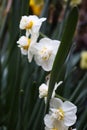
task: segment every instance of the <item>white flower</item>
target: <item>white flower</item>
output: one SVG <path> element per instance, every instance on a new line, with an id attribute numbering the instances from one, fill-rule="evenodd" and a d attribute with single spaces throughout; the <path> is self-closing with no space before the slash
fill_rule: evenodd
<path id="1" fill-rule="evenodd" d="M 72 103 L 68 101 L 63 102 L 62 100 L 57 98 L 52 98 L 54 99 L 51 99 L 50 103 L 50 107 L 51 113 L 54 119 L 57 119 L 59 121 L 63 121 L 63 122 L 65 126 L 69 126 L 73 125 L 76 121 L 77 116 L 76 118 L 77 107 Z"/>
<path id="2" fill-rule="evenodd" d="M 28 49 L 30 45 L 30 41 L 31 43 L 30 39 L 24 36 L 21 36 L 17 42 L 19 44 L 18 47 L 20 47 L 21 51 L 21 52 L 23 55 L 27 55 L 28 53 Z"/>
<path id="3" fill-rule="evenodd" d="M 31 38 L 29 38 L 25 36 L 21 36 L 17 42 L 18 43 L 18 47 L 20 47 L 22 55 L 23 54 L 24 55 L 28 55 L 28 59 L 30 63 L 31 62 L 33 57 L 33 47 L 35 43 L 36 45 L 37 35 L 32 35 Z"/>
<path id="4" fill-rule="evenodd" d="M 28 61 L 31 62 L 34 55 L 33 51 L 34 53 L 34 47 L 37 43 L 36 42 L 39 35 L 39 33 L 36 34 L 32 34 L 30 39 L 31 39 L 30 45 L 28 51 Z"/>
<path id="5" fill-rule="evenodd" d="M 22 16 L 21 20 L 20 21 L 20 26 L 19 24 L 21 30 L 22 29 L 26 29 L 27 31 L 27 36 L 29 32 L 29 34 L 32 33 L 38 33 L 40 28 L 42 24 L 42 22 L 43 22 L 47 19 L 45 18 L 38 18 L 38 17 L 34 15 L 30 15 L 28 16 Z"/>
<path id="6" fill-rule="evenodd" d="M 39 98 L 47 97 L 48 91 L 48 86 L 47 85 L 43 83 L 43 85 L 42 83 L 40 87 L 39 88 Z"/>
<path id="7" fill-rule="evenodd" d="M 57 51 L 60 44 L 60 41 L 54 40 L 52 40 L 48 38 L 43 38 L 43 40 L 42 38 L 38 44 L 34 46 L 35 50 L 34 51 L 34 58 L 37 64 L 37 65 L 42 66 L 42 67 L 45 71 L 49 71 L 53 68 L 52 67 Z"/>
<path id="8" fill-rule="evenodd" d="M 47 114 L 44 119 L 45 126 L 46 124 L 45 130 L 68 130 L 69 127 L 64 125 L 62 122 L 59 122 L 52 117 L 52 115 Z"/>
<path id="9" fill-rule="evenodd" d="M 46 126 L 46 130 L 48 129 L 49 130 L 53 129 L 58 130 L 68 130 L 68 127 L 73 125 L 76 121 L 77 116 L 76 118 L 77 107 L 72 103 L 68 101 L 63 102 L 61 99 L 56 98 L 52 98 L 50 102 L 50 110 L 49 114 L 48 114 L 44 117 L 44 121 Z"/>

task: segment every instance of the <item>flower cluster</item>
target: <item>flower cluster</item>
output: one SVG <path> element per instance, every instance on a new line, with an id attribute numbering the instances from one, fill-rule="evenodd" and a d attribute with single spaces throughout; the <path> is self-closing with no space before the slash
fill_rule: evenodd
<path id="1" fill-rule="evenodd" d="M 69 101 L 67 101 L 63 102 L 61 99 L 57 98 L 55 98 L 55 91 L 57 88 L 58 87 L 59 87 L 62 82 L 61 80 L 57 85 L 57 83 L 55 84 L 53 92 L 51 98 L 50 105 L 50 109 L 49 114 L 46 114 L 44 118 L 45 128 L 45 130 L 68 130 L 70 126 L 71 126 L 75 123 L 77 118 L 76 116 L 77 108 L 74 104 Z M 45 100 L 45 104 L 47 100 L 48 91 L 49 81 L 49 79 L 45 85 L 45 83 L 41 84 L 41 86 L 39 88 L 39 98 L 44 98 Z"/>
<path id="2" fill-rule="evenodd" d="M 37 42 L 37 40 L 39 36 L 39 31 L 42 24 L 46 19 L 47 18 L 38 18 L 38 17 L 34 15 L 29 15 L 31 16 L 22 16 L 21 20 L 20 21 L 20 29 L 22 30 L 26 30 L 26 32 L 25 36 L 21 36 L 17 42 L 18 43 L 18 47 L 20 47 L 21 51 L 22 54 L 24 55 L 28 55 L 28 59 L 30 63 L 31 62 L 33 57 L 34 57 L 34 59 L 37 65 L 41 66 L 45 71 L 49 71 L 53 68 L 52 67 L 55 57 L 56 54 L 60 44 L 60 41 L 56 40 L 52 40 L 48 38 L 43 38 L 39 40 L 41 41 Z"/>
<path id="3" fill-rule="evenodd" d="M 61 99 L 57 98 L 52 98 L 50 102 L 50 110 L 49 114 L 46 114 L 44 118 L 44 122 L 46 126 L 45 129 L 46 130 L 68 130 L 69 127 L 73 125 L 76 121 L 77 117 L 76 118 L 77 107 L 72 103 L 68 101 L 63 102 Z"/>
<path id="4" fill-rule="evenodd" d="M 51 71 L 55 57 L 59 47 L 60 43 L 60 41 L 56 40 L 51 40 L 51 39 L 46 37 L 39 40 L 41 41 L 37 42 L 39 35 L 39 31 L 42 24 L 46 19 L 47 18 L 38 18 L 38 17 L 34 15 L 29 15 L 31 16 L 22 16 L 20 23 L 20 29 L 22 30 L 26 30 L 26 32 L 24 36 L 21 36 L 17 42 L 18 43 L 18 47 L 21 49 L 21 53 L 28 56 L 28 61 L 31 62 L 34 57 L 34 59 L 37 65 L 42 67 L 45 71 Z M 51 98 L 50 102 L 50 106 L 49 113 L 45 115 L 44 120 L 45 126 L 45 130 L 68 130 L 69 127 L 73 125 L 76 121 L 77 116 L 76 118 L 77 107 L 72 103 L 68 101 L 63 102 L 61 99 L 57 98 L 55 98 L 55 91 L 57 88 L 63 81 L 61 81 L 57 84 L 56 82 L 55 84 L 53 92 Z M 44 83 L 41 84 L 39 88 L 39 98 L 44 98 L 46 104 L 47 99 L 49 83 L 49 79 L 46 84 Z"/>

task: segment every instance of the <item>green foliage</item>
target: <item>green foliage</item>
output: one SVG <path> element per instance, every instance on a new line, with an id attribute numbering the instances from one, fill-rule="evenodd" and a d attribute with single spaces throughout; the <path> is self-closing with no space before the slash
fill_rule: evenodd
<path id="1" fill-rule="evenodd" d="M 44 72 L 41 67 L 37 66 L 34 61 L 32 63 L 28 63 L 28 59 L 24 56 L 21 55 L 19 48 L 18 48 L 16 43 L 18 39 L 23 32 L 19 32 L 19 25 L 20 19 L 22 15 L 28 15 L 30 14 L 29 9 L 29 0 L 14 0 L 12 1 L 11 10 L 8 14 L 4 15 L 1 13 L 5 10 L 7 2 L 8 1 L 4 0 L 1 2 L 0 13 L 0 49 L 0 56 L 1 60 L 0 65 L 0 130 L 40 130 L 44 129 L 43 119 L 45 114 L 43 113 L 48 112 L 49 106 L 49 102 L 51 97 L 55 82 L 59 82 L 59 81 L 63 80 L 63 82 L 58 88 L 56 91 L 56 96 L 57 96 L 65 100 L 69 100 L 76 104 L 78 107 L 78 113 L 77 111 L 78 119 L 76 125 L 77 129 L 80 130 L 86 130 L 87 128 L 86 120 L 87 118 L 87 101 L 86 103 L 87 88 L 86 90 L 87 85 L 86 80 L 87 82 L 87 72 L 81 70 L 77 65 L 80 59 L 80 54 L 76 55 L 72 55 L 70 47 L 71 48 L 72 47 L 73 39 L 74 34 L 78 18 L 78 11 L 77 7 L 75 7 L 70 11 L 68 7 L 67 6 L 66 12 L 67 14 L 67 9 L 69 13 L 68 18 L 66 14 L 66 19 L 65 23 L 61 26 L 65 28 L 60 28 L 60 26 L 56 26 L 50 35 L 50 31 L 53 25 L 47 21 L 44 23 L 42 28 L 41 29 L 41 34 L 43 31 L 43 36 L 47 35 L 47 37 L 58 39 L 60 37 L 61 41 L 61 44 L 56 56 L 51 74 L 49 88 L 47 105 L 45 106 L 44 100 L 43 99 L 39 99 L 38 95 L 39 93 L 38 89 L 41 83 L 45 82 L 45 79 L 48 73 Z M 42 12 L 41 17 L 48 17 L 49 6 L 51 2 L 50 0 L 46 0 L 44 8 Z M 59 32 L 63 33 L 62 37 L 61 38 Z"/>
<path id="2" fill-rule="evenodd" d="M 48 105 L 52 94 L 52 92 L 54 88 L 55 82 L 59 81 L 58 78 L 62 67 L 64 63 L 69 52 L 71 46 L 72 40 L 76 26 L 78 18 L 78 12 L 76 7 L 74 8 L 73 8 L 68 17 L 64 32 L 62 37 L 60 46 L 55 59 L 53 67 L 51 74 L 49 86 L 48 101 L 47 105 Z M 72 26 L 73 24 L 73 28 Z"/>

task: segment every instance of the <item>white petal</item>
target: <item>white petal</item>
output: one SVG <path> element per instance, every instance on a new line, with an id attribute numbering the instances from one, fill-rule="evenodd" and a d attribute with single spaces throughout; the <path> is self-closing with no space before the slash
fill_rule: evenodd
<path id="1" fill-rule="evenodd" d="M 54 119 L 48 114 L 44 117 L 44 121 L 45 125 L 49 128 L 53 128 L 54 126 Z"/>
<path id="2" fill-rule="evenodd" d="M 69 127 L 64 125 L 62 121 L 58 122 L 60 121 L 56 121 L 55 123 L 55 127 L 59 129 L 57 130 L 68 130 Z"/>
<path id="3" fill-rule="evenodd" d="M 28 50 L 28 61 L 31 62 L 33 58 L 33 53 L 32 55 L 31 51 Z"/>
<path id="4" fill-rule="evenodd" d="M 48 86 L 47 85 L 43 83 L 43 84 L 40 85 L 39 90 L 39 98 L 47 97 L 48 91 Z"/>
<path id="5" fill-rule="evenodd" d="M 46 18 L 40 18 L 40 20 L 38 21 L 42 22 L 46 21 Z"/>
<path id="6" fill-rule="evenodd" d="M 27 55 L 28 53 L 28 51 L 23 49 L 24 48 L 19 48 L 21 49 L 21 53 L 24 55 Z"/>
<path id="7" fill-rule="evenodd" d="M 36 47 L 35 45 L 36 52 L 37 53 L 33 55 L 35 55 L 35 60 L 37 64 L 37 65 L 42 66 L 42 68 L 46 71 L 50 71 L 52 68 L 55 57 L 57 50 L 58 46 L 58 42 L 55 42 L 55 40 L 52 40 L 48 38 L 45 38 L 41 39 L 39 43 L 38 43 Z M 45 61 L 43 57 L 47 57 L 47 58 Z M 46 48 L 45 50 L 43 49 Z M 43 50 L 43 54 L 42 52 Z"/>
<path id="8" fill-rule="evenodd" d="M 63 103 L 63 107 L 62 107 L 64 111 L 64 112 L 68 112 L 72 111 L 74 113 L 78 112 L 77 111 L 77 107 L 72 103 L 68 101 L 66 101 Z"/>
<path id="9" fill-rule="evenodd" d="M 49 59 L 49 60 L 45 62 L 46 61 L 41 60 L 41 62 L 40 66 L 42 66 L 42 68 L 46 71 L 51 71 L 52 69 L 53 62 L 54 60 Z"/>
<path id="10" fill-rule="evenodd" d="M 62 108 L 62 104 L 63 104 L 62 100 L 58 98 L 52 98 L 50 102 L 50 107 L 52 108 L 59 109 L 57 108 Z"/>
<path id="11" fill-rule="evenodd" d="M 17 42 L 19 44 L 22 46 L 23 46 L 27 45 L 28 41 L 28 38 L 25 36 L 21 36 Z"/>
<path id="12" fill-rule="evenodd" d="M 71 125 L 75 124 L 77 118 L 75 114 L 72 113 L 74 112 L 67 112 L 69 113 L 65 113 L 64 118 L 64 124 L 67 126 L 73 126 Z"/>

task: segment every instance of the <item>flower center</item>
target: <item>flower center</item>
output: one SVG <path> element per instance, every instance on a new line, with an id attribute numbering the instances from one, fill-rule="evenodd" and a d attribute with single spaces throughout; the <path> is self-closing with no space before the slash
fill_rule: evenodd
<path id="1" fill-rule="evenodd" d="M 51 51 L 50 51 L 45 47 L 44 46 L 40 52 L 40 54 L 43 60 L 46 60 L 44 61 L 48 60 L 51 55 Z"/>
<path id="2" fill-rule="evenodd" d="M 62 108 L 58 108 L 60 109 L 54 109 L 52 110 L 53 114 L 52 114 L 54 118 L 56 118 L 58 120 L 63 120 L 64 118 L 64 110 L 63 112 Z"/>
<path id="3" fill-rule="evenodd" d="M 26 29 L 31 29 L 33 25 L 33 22 L 31 20 L 28 24 L 27 26 L 26 24 Z"/>
<path id="4" fill-rule="evenodd" d="M 58 112 L 58 120 L 63 120 L 64 118 L 64 112 L 61 107 L 60 109 L 59 107 Z"/>
<path id="5" fill-rule="evenodd" d="M 31 39 L 28 39 L 27 41 L 27 45 L 23 46 L 23 49 L 28 50 L 28 49 L 30 45 Z"/>

